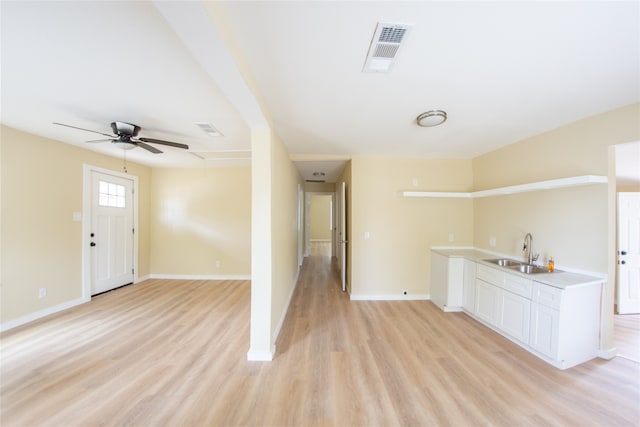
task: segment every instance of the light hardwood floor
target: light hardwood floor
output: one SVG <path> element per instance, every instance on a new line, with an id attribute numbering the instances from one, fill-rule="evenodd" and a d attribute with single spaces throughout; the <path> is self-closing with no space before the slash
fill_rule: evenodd
<path id="1" fill-rule="evenodd" d="M 460 313 L 443 313 L 428 301 L 352 302 L 341 292 L 336 272 L 327 256 L 315 255 L 306 259 L 278 342 L 274 362 L 248 362 L 250 282 L 151 280 L 96 297 L 89 303 L 1 335 L 0 420 L 1 426 L 91 426 L 114 425 L 159 426 L 231 426 L 238 425 L 351 426 L 356 425 L 471 426 L 589 426 L 640 425 L 640 363 L 621 357 L 608 361 L 597 359 L 566 371 L 555 369 Z"/>

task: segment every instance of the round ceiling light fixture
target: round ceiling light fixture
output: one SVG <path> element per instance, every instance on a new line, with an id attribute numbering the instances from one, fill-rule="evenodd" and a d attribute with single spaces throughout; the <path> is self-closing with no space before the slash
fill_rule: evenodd
<path id="1" fill-rule="evenodd" d="M 447 120 L 447 112 L 440 110 L 430 110 L 419 115 L 416 120 L 417 124 L 422 127 L 432 127 L 437 126 L 443 123 Z"/>

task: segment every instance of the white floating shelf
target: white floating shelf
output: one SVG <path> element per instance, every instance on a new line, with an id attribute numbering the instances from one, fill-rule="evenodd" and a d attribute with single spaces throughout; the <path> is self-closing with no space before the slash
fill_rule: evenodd
<path id="1" fill-rule="evenodd" d="M 492 189 L 472 192 L 433 192 L 411 191 L 403 191 L 399 194 L 404 197 L 451 198 L 475 198 L 496 196 L 535 191 L 555 189 L 586 185 L 608 183 L 607 176 L 588 175 L 572 177 L 556 179 Z"/>

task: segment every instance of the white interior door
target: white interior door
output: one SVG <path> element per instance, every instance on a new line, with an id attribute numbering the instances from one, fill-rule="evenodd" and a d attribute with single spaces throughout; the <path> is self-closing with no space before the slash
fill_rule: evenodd
<path id="1" fill-rule="evenodd" d="M 91 294 L 95 295 L 133 282 L 134 274 L 134 237 L 133 180 L 96 171 L 91 171 L 91 223 L 89 229 L 90 234 L 91 268 Z"/>
<path id="2" fill-rule="evenodd" d="M 617 280 L 617 293 L 618 301 L 617 306 L 619 314 L 633 314 L 640 313 L 640 193 L 628 193 L 620 192 L 618 196 L 618 257 Z"/>
<path id="3" fill-rule="evenodd" d="M 304 233 L 303 225 L 304 213 L 304 192 L 301 185 L 298 183 L 298 210 L 297 214 L 298 236 L 298 267 L 302 266 L 303 262 L 303 249 L 304 241 L 303 243 Z"/>
<path id="4" fill-rule="evenodd" d="M 339 263 L 341 278 L 342 291 L 346 292 L 346 259 L 347 251 L 346 247 L 347 243 L 346 226 L 346 183 L 342 181 L 339 191 L 340 219 L 339 228 L 340 226 L 339 232 L 340 250 Z"/>

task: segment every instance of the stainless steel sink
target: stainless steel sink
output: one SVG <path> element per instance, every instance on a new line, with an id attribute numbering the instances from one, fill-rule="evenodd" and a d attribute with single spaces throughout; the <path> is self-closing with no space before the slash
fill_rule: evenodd
<path id="1" fill-rule="evenodd" d="M 510 259 L 486 259 L 488 260 L 484 260 L 484 261 L 492 263 L 498 265 L 498 266 L 509 267 L 522 265 L 524 263 Z"/>
<path id="2" fill-rule="evenodd" d="M 521 272 L 527 274 L 533 274 L 548 273 L 548 269 L 529 264 L 521 264 L 510 268 Z"/>
<path id="3" fill-rule="evenodd" d="M 527 274 L 535 274 L 548 273 L 548 270 L 546 268 L 510 259 L 503 258 L 501 259 L 485 259 L 484 261 L 495 264 L 499 266 L 504 267 Z"/>

